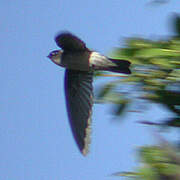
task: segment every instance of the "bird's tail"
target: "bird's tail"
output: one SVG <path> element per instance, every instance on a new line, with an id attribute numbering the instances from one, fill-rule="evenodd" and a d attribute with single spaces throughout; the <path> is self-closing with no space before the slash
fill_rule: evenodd
<path id="1" fill-rule="evenodd" d="M 112 59 L 109 58 L 110 61 L 114 63 L 112 64 L 116 64 L 116 66 L 110 66 L 105 70 L 110 71 L 120 73 L 130 74 L 131 72 L 129 68 L 131 63 L 130 62 L 126 60 Z"/>

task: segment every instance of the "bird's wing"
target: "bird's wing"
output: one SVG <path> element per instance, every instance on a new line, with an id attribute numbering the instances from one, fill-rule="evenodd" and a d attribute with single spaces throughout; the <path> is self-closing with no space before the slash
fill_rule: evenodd
<path id="1" fill-rule="evenodd" d="M 94 73 L 90 72 L 71 70 L 67 69 L 65 73 L 65 87 L 66 103 L 68 115 L 73 135 L 80 150 L 85 156 L 88 152 L 88 146 L 90 142 L 91 123 L 91 119 L 93 100 L 93 88 L 92 86 L 93 74 Z"/>
<path id="2" fill-rule="evenodd" d="M 68 32 L 66 32 L 58 34 L 55 38 L 56 44 L 61 48 L 66 51 L 78 51 L 85 50 L 87 49 L 85 44 L 84 42 L 74 35 Z"/>

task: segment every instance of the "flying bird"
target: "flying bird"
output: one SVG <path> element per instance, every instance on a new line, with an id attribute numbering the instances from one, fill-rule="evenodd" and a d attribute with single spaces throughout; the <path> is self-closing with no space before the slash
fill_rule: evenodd
<path id="1" fill-rule="evenodd" d="M 129 74 L 131 73 L 130 68 L 129 70 L 130 62 L 126 60 L 114 59 L 109 58 L 97 52 L 91 50 L 87 48 L 84 42 L 74 35 L 68 32 L 64 32 L 59 34 L 55 37 L 55 43 L 62 49 L 54 50 L 47 56 L 51 61 L 60 66 L 66 68 L 65 75 L 65 88 L 66 106 L 69 120 L 73 136 L 77 144 L 79 149 L 83 155 L 87 155 L 90 142 L 91 124 L 91 120 L 93 101 L 93 88 L 92 84 L 93 78 L 93 72 L 97 70 L 109 71 L 113 72 Z"/>

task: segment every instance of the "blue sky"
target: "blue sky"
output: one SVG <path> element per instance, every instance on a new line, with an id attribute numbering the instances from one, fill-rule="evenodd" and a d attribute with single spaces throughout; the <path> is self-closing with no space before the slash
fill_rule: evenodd
<path id="1" fill-rule="evenodd" d="M 149 116 L 154 120 L 167 115 L 164 112 L 159 115 L 159 107 L 153 107 L 154 113 L 154 118 L 149 111 L 145 114 L 139 114 L 131 113 L 122 117 L 122 123 L 115 123 L 110 114 L 109 105 L 94 105 L 93 110 L 93 127 L 92 142 L 89 155 L 85 158 L 80 154 L 72 137 L 66 113 L 64 97 L 64 89 L 63 85 L 64 77 L 64 70 L 55 65 L 46 58 L 49 52 L 57 48 L 53 38 L 58 31 L 65 30 L 69 30 L 77 35 L 86 42 L 87 46 L 106 55 L 115 47 L 122 45 L 125 37 L 137 36 L 149 38 L 167 35 L 171 33 L 171 29 L 167 27 L 171 23 L 169 16 L 172 12 L 176 12 L 180 11 L 179 1 L 172 0 L 168 3 L 160 6 L 147 6 L 147 0 L 112 0 L 108 1 L 102 0 L 93 0 L 89 1 L 79 0 L 56 0 L 48 1 L 40 0 L 22 1 L 18 0 L 12 1 L 6 0 L 0 2 L 0 13 L 1 17 L 0 26 L 1 51 L 0 80 L 1 84 L 0 111 L 1 126 L 0 127 L 0 140 L 1 144 L 0 153 L 0 180 L 87 180 L 98 179 L 105 180 L 116 179 L 108 175 L 120 171 L 132 170 L 137 164 L 137 160 L 134 156 L 136 152 L 136 148 L 143 144 L 152 144 L 151 130 L 144 126 L 134 122 L 138 120 L 143 120 Z M 98 87 L 98 80 L 94 85 Z M 106 78 L 106 82 L 111 79 Z"/>

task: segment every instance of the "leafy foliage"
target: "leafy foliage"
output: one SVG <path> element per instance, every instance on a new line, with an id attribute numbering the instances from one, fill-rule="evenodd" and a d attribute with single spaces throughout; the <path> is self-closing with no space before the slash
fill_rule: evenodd
<path id="1" fill-rule="evenodd" d="M 176 36 L 165 40 L 160 40 L 156 41 L 138 38 L 131 38 L 127 39 L 125 48 L 118 48 L 114 50 L 113 54 L 113 58 L 124 59 L 131 61 L 132 65 L 131 68 L 133 72 L 132 75 L 122 79 L 114 81 L 104 86 L 100 93 L 99 98 L 104 101 L 114 103 L 123 110 L 119 111 L 122 112 L 126 108 L 122 108 L 133 101 L 129 97 L 128 99 L 127 93 L 122 94 L 121 91 L 117 92 L 117 87 L 121 86 L 122 82 L 132 86 L 141 87 L 141 94 L 140 98 L 148 100 L 165 106 L 171 111 L 175 113 L 176 117 L 175 118 L 164 120 L 168 125 L 173 124 L 173 126 L 179 127 L 179 123 L 175 123 L 176 120 L 179 121 L 180 111 L 180 88 L 179 90 L 180 82 L 180 39 L 177 35 L 179 31 L 180 18 L 178 16 L 175 20 Z M 121 115 L 121 113 L 117 113 L 117 115 Z"/>
<path id="2" fill-rule="evenodd" d="M 116 173 L 112 175 L 129 177 L 140 180 L 151 180 L 155 179 L 159 180 L 176 180 L 180 179 L 180 159 L 178 155 L 178 153 L 171 145 L 162 143 L 160 146 L 141 147 L 139 151 L 139 155 L 141 158 L 142 166 L 137 169 L 137 172 L 132 172 Z"/>
<path id="3" fill-rule="evenodd" d="M 174 17 L 174 28 L 175 36 L 162 40 L 151 40 L 140 38 L 128 38 L 124 48 L 118 48 L 113 51 L 113 58 L 123 59 L 131 61 L 132 65 L 131 68 L 133 72 L 130 76 L 106 84 L 99 94 L 99 98 L 106 102 L 114 103 L 116 107 L 115 114 L 120 115 L 124 112 L 128 104 L 133 103 L 133 99 L 129 94 L 134 92 L 137 87 L 140 89 L 138 98 L 142 99 L 165 106 L 169 111 L 173 112 L 175 116 L 164 120 L 162 123 L 156 123 L 148 121 L 142 123 L 149 125 L 154 125 L 180 128 L 180 54 L 180 17 L 176 14 Z M 134 172 L 124 172 L 116 173 L 113 175 L 129 177 L 140 180 L 180 180 L 180 155 L 179 157 L 180 150 L 171 146 L 169 142 L 164 142 L 161 137 L 161 142 L 159 146 L 141 147 L 139 150 L 139 156 L 143 165 Z M 122 83 L 126 84 L 126 87 L 133 87 L 132 91 L 127 88 L 128 93 L 122 93 L 118 91 L 118 87 L 122 86 Z"/>

